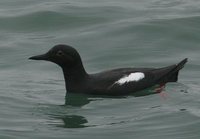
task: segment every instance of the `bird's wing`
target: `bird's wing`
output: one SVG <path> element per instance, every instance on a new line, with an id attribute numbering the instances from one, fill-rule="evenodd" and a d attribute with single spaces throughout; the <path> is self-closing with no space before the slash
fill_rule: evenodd
<path id="1" fill-rule="evenodd" d="M 164 84 L 168 82 L 176 82 L 178 79 L 178 73 L 180 69 L 182 69 L 187 61 L 187 59 L 185 59 L 180 62 L 180 63 L 169 66 L 163 68 L 151 69 L 133 69 L 128 72 L 123 76 L 118 79 L 112 84 L 107 88 L 111 90 L 119 90 L 121 91 L 125 89 L 129 91 L 130 89 L 130 91 L 134 90 L 135 91 L 145 89 L 149 87 L 153 86 L 157 84 Z"/>
<path id="2" fill-rule="evenodd" d="M 129 73 L 122 76 L 114 81 L 113 82 L 111 85 L 109 85 L 107 89 L 115 92 L 117 89 L 120 92 L 124 90 L 127 90 L 127 92 L 132 91 L 136 91 L 150 87 L 154 85 L 156 80 L 156 78 L 155 73 L 154 75 L 152 71 L 145 71 L 141 70 L 143 71 L 133 71 Z"/>
<path id="3" fill-rule="evenodd" d="M 91 88 L 96 89 L 92 91 L 101 92 L 106 92 L 109 94 L 116 95 L 114 94 L 118 95 L 122 94 L 122 95 L 130 93 L 148 88 L 153 86 L 157 84 L 161 84 L 169 82 L 176 82 L 178 77 L 178 73 L 180 69 L 182 69 L 184 65 L 187 61 L 187 59 L 183 59 L 180 63 L 172 65 L 167 67 L 161 68 L 126 68 L 116 69 L 96 74 L 91 75 L 92 78 L 90 82 L 93 87 Z"/>
<path id="4" fill-rule="evenodd" d="M 124 93 L 124 94 L 139 90 L 154 85 L 155 75 L 151 72 L 155 70 L 154 68 L 123 68 L 121 69 L 117 69 L 104 72 L 100 73 L 94 75 L 96 79 L 98 78 L 98 80 L 94 80 L 92 83 L 95 84 L 96 90 L 100 90 L 103 92 L 107 92 L 110 94 L 115 93 L 116 95 L 120 95 L 117 93 Z M 126 92 L 123 91 L 126 90 Z M 107 90 L 102 90 L 105 89 Z"/>

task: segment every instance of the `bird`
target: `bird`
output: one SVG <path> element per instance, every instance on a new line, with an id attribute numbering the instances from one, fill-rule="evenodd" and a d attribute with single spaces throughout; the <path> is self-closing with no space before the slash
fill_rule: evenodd
<path id="1" fill-rule="evenodd" d="M 160 68 L 123 68 L 113 69 L 91 74 L 87 73 L 85 69 L 80 55 L 76 49 L 68 45 L 64 44 L 59 44 L 51 48 L 47 53 L 30 57 L 29 59 L 34 60 L 43 60 L 53 62 L 61 67 L 64 75 L 66 92 L 75 93 L 82 93 L 94 95 L 102 95 L 113 96 L 128 95 L 142 90 L 147 89 L 156 85 L 160 85 L 162 86 L 169 82 L 177 82 L 178 78 L 179 71 L 183 68 L 185 64 L 188 60 L 188 58 L 183 59 L 182 61 L 177 64 L 172 65 Z"/>

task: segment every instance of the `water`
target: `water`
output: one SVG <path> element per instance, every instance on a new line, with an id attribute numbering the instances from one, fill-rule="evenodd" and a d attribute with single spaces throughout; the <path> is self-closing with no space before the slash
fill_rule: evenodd
<path id="1" fill-rule="evenodd" d="M 123 138 L 152 139 L 177 139 L 181 138 L 190 139 L 199 139 L 200 135 L 199 131 L 200 125 L 200 90 L 199 86 L 200 76 L 199 48 L 200 40 L 200 2 L 196 0 L 126 0 L 122 1 L 116 0 L 101 0 L 97 1 L 91 0 L 42 0 L 17 0 L 13 1 L 7 0 L 0 0 L 0 87 L 0 139 L 56 139 L 91 138 L 95 139 L 110 138 L 114 138 L 119 139 Z M 189 61 L 180 74 L 178 83 L 171 83 L 166 86 L 165 91 L 168 95 L 164 98 L 157 94 L 140 97 L 129 96 L 116 98 L 112 97 L 93 97 L 85 95 L 72 95 L 68 94 L 65 101 L 65 92 L 63 76 L 61 69 L 57 66 L 51 63 L 40 61 L 29 61 L 28 57 L 45 52 L 53 46 L 60 43 L 68 44 L 75 47 L 80 53 L 83 59 L 84 65 L 89 73 L 97 72 L 108 69 L 120 67 L 143 67 L 160 67 L 176 63 L 188 56 Z"/>

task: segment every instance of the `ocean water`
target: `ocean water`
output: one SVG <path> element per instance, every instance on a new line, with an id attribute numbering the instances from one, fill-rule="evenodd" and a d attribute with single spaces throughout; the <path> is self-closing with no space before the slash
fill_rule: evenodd
<path id="1" fill-rule="evenodd" d="M 200 1 L 194 0 L 90 0 L 0 0 L 0 111 L 0 139 L 81 139 L 85 138 L 100 139 L 104 138 L 127 139 L 199 139 L 200 137 L 200 64 Z M 74 47 L 79 51 L 86 69 L 89 73 L 93 73 L 108 69 L 123 67 L 161 67 L 176 63 L 188 56 L 189 61 L 185 67 L 180 73 L 178 83 L 168 83 L 164 91 L 166 94 L 164 98 L 157 94 L 138 97 L 131 96 L 119 97 L 94 97 L 78 94 L 66 94 L 62 72 L 60 68 L 54 64 L 42 61 L 29 61 L 28 57 L 45 52 L 56 44 L 68 44 Z"/>

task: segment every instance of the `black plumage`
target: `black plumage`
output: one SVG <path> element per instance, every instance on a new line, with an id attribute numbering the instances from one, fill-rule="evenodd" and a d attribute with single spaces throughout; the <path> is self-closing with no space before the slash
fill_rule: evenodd
<path id="1" fill-rule="evenodd" d="M 178 79 L 178 74 L 180 69 L 182 69 L 187 61 L 187 58 L 181 61 L 180 63 L 162 68 L 123 68 L 106 71 L 94 74 L 88 74 L 85 70 L 81 58 L 79 54 L 75 49 L 70 46 L 61 44 L 55 46 L 46 53 L 45 54 L 31 57 L 28 59 L 39 60 L 44 60 L 53 62 L 59 65 L 62 69 L 64 74 L 66 89 L 68 92 L 77 93 L 86 93 L 96 95 L 125 95 L 151 87 L 155 85 L 164 84 L 168 82 L 176 82 Z"/>

